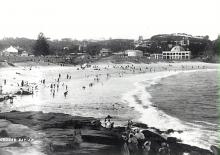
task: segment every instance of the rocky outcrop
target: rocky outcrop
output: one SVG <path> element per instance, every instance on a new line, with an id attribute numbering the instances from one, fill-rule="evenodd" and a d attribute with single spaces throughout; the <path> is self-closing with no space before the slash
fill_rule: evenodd
<path id="1" fill-rule="evenodd" d="M 100 120 L 90 117 L 86 117 L 72 116 L 67 114 L 59 113 L 50 113 L 36 112 L 30 111 L 26 112 L 12 111 L 13 112 L 0 113 L 0 119 L 5 120 L 0 125 L 0 137 L 10 137 L 16 139 L 16 142 L 2 143 L 1 146 L 3 148 L 0 152 L 4 152 L 6 154 L 11 152 L 5 152 L 4 148 L 23 147 L 33 149 L 33 148 L 42 153 L 50 155 L 88 155 L 92 154 L 97 155 L 118 155 L 122 154 L 121 150 L 124 143 L 122 139 L 122 134 L 127 131 L 125 127 L 116 127 L 110 130 L 105 128 L 101 126 Z M 161 131 L 154 128 L 150 128 L 146 125 L 141 123 L 134 123 L 133 126 L 138 127 L 143 129 L 143 132 L 146 138 L 152 142 L 151 148 L 153 152 L 157 152 L 162 142 L 166 142 L 170 147 L 172 155 L 182 155 L 183 153 L 187 153 L 199 155 L 211 155 L 212 153 L 207 150 L 180 143 L 175 137 L 164 138 L 160 133 L 167 133 L 178 132 L 171 129 L 167 131 Z M 12 127 L 8 127 L 10 123 Z"/>
<path id="2" fill-rule="evenodd" d="M 36 142 L 40 145 L 42 153 L 49 154 L 67 154 L 86 154 L 103 154 L 103 152 L 110 152 L 114 153 L 115 151 L 110 150 L 116 150 L 120 151 L 120 137 L 118 133 L 114 131 L 107 130 L 101 126 L 101 122 L 97 119 L 89 117 L 85 117 L 73 116 L 61 113 L 53 113 L 31 112 L 23 112 L 13 111 L 6 113 L 0 113 L 0 119 L 5 119 L 9 121 L 14 124 L 21 124 L 28 127 L 33 130 L 38 132 L 39 136 L 37 137 L 23 137 L 24 140 L 32 139 L 31 144 Z M 7 137 L 17 138 L 19 137 L 14 137 L 4 129 L 2 131 L 0 127 L 0 136 Z M 21 147 L 20 143 L 10 143 L 10 147 Z M 21 131 L 21 137 L 24 136 Z M 9 145 L 5 145 L 5 147 L 9 147 Z"/>

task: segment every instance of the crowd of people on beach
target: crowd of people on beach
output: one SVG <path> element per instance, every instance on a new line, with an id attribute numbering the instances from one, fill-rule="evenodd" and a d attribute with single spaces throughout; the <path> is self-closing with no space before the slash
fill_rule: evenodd
<path id="1" fill-rule="evenodd" d="M 88 85 L 83 85 L 81 86 L 82 90 L 86 90 L 87 89 L 96 86 L 94 85 L 99 83 L 99 84 L 103 85 L 106 79 L 107 80 L 108 80 L 113 77 L 122 77 L 126 74 L 133 74 L 150 72 L 171 71 L 181 70 L 183 71 L 187 70 L 202 69 L 206 69 L 207 67 L 203 65 L 196 65 L 198 66 L 192 65 L 179 65 L 178 67 L 170 63 L 170 64 L 158 67 L 150 64 L 144 64 L 140 65 L 132 64 L 115 64 L 103 66 L 101 65 L 82 65 L 76 69 L 79 70 L 83 70 L 87 71 L 87 69 L 90 69 L 89 73 L 85 72 L 85 78 L 88 79 Z M 49 87 L 51 93 L 50 93 L 53 98 L 55 98 L 55 96 L 58 92 L 61 85 L 63 88 L 63 94 L 64 98 L 68 98 L 67 97 L 70 92 L 68 84 L 68 82 L 62 80 L 66 79 L 67 80 L 71 80 L 72 76 L 68 73 L 60 73 L 62 72 L 58 73 L 58 78 L 55 78 L 53 83 L 50 80 L 49 84 L 47 79 L 41 79 L 39 83 L 45 87 Z M 27 81 L 21 79 L 21 83 L 17 83 L 18 91 L 18 95 L 26 95 L 33 94 L 35 90 L 39 90 L 39 85 L 37 81 L 35 84 L 31 84 Z M 5 79 L 4 78 L 3 83 L 5 85 L 9 82 Z M 17 75 L 21 75 L 21 73 L 17 72 L 16 73 Z M 13 101 L 13 97 L 11 97 L 11 104 Z M 32 70 L 32 66 L 27 70 Z"/>
<path id="2" fill-rule="evenodd" d="M 64 91 L 63 94 L 65 98 L 67 97 L 69 90 L 68 91 L 68 86 L 69 85 L 65 84 L 64 80 L 63 83 L 61 77 L 63 76 L 63 78 L 64 76 L 63 81 L 64 79 L 69 80 L 71 79 L 71 74 L 70 76 L 67 72 L 66 76 L 61 74 L 60 72 L 58 75 L 58 78 L 53 80 L 55 81 L 49 84 L 50 90 L 51 93 L 53 98 L 55 97 L 55 93 L 58 93 L 60 86 L 61 85 Z"/>

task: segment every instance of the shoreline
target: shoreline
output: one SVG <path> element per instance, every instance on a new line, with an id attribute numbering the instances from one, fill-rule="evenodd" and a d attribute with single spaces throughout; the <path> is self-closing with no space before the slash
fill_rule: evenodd
<path id="1" fill-rule="evenodd" d="M 181 65 L 188 65 L 188 66 L 192 65 L 196 65 L 197 63 L 192 62 L 188 63 L 190 62 L 186 62 L 184 63 L 160 63 L 144 64 L 136 64 L 137 66 L 138 67 L 147 65 L 153 67 L 151 68 L 155 67 L 155 68 L 159 66 L 168 65 L 166 66 L 171 65 L 173 65 L 170 67 L 173 67 L 173 71 L 175 71 L 175 64 L 177 69 L 178 67 L 181 72 Z M 123 81 L 123 79 L 129 77 L 133 77 L 135 79 L 136 77 L 134 76 L 141 76 L 145 74 L 147 74 L 153 76 L 154 76 L 154 72 L 150 72 L 149 70 L 146 72 L 138 72 L 134 74 L 132 72 L 128 73 L 130 72 L 124 74 L 124 77 L 120 80 Z M 115 76 L 122 71 L 119 70 L 121 69 L 114 69 L 114 70 L 110 70 L 110 71 L 113 75 L 116 74 L 116 75 L 111 78 L 111 80 L 114 79 L 119 80 L 119 78 Z M 98 64 L 103 70 L 104 66 L 107 66 L 107 64 Z M 209 64 L 205 63 L 198 63 L 201 65 L 208 65 L 209 67 Z M 213 65 L 211 63 L 210 67 L 212 68 L 214 66 L 216 67 L 216 65 Z M 163 72 L 157 71 L 156 72 L 156 73 L 160 74 Z M 66 67 L 70 69 L 73 67 L 71 66 Z M 104 73 L 100 73 L 104 75 L 105 73 L 105 71 L 102 72 Z M 110 84 L 111 86 L 111 82 L 108 81 Z M 58 66 L 53 66 L 55 67 L 60 67 Z M 121 64 L 120 65 L 117 64 L 119 67 Z M 74 67 L 75 69 L 78 67 Z M 113 71 L 115 70 L 115 74 Z M 87 115 L 85 116 L 89 116 L 91 115 Z M 52 67 L 52 66 L 48 66 L 51 67 Z M 88 70 L 87 68 L 86 71 Z M 43 66 L 42 68 L 44 68 Z M 178 70 L 177 71 L 178 73 Z"/>
<path id="2" fill-rule="evenodd" d="M 140 117 L 137 121 L 148 124 L 150 126 L 155 127 L 162 130 L 168 130 L 169 128 L 177 130 L 182 130 L 186 132 L 183 134 L 178 133 L 174 133 L 173 136 L 180 139 L 187 144 L 196 146 L 201 148 L 205 148 L 206 149 L 218 142 L 210 142 L 210 141 L 206 142 L 198 137 L 196 136 L 196 132 L 199 136 L 198 132 L 202 134 L 203 132 L 197 124 L 194 124 L 181 119 L 179 117 L 170 115 L 165 111 L 157 107 L 152 101 L 152 94 L 150 94 L 147 90 L 149 89 L 156 84 L 162 79 L 166 77 L 167 78 L 173 76 L 175 76 L 181 73 L 187 74 L 188 73 L 210 72 L 217 71 L 217 69 L 208 69 L 204 70 L 200 70 L 178 71 L 173 71 L 168 74 L 165 72 L 162 72 L 159 76 L 150 80 L 149 76 L 147 81 L 146 83 L 144 78 L 144 83 L 140 81 L 134 84 L 136 85 L 135 89 L 127 93 L 128 94 L 124 98 L 128 99 L 130 97 L 129 102 L 130 100 L 131 105 L 129 106 L 134 107 L 135 107 L 136 110 L 141 113 Z M 192 137 L 187 137 L 188 133 L 190 136 L 192 133 Z M 213 131 L 207 131 L 211 133 Z M 211 134 L 212 136 L 217 134 Z M 165 75 L 161 74 L 165 73 Z M 213 139 L 210 140 L 212 141 Z"/>

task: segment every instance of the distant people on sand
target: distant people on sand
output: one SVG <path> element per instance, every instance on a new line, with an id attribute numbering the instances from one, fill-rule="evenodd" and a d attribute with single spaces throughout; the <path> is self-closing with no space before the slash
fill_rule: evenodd
<path id="1" fill-rule="evenodd" d="M 13 104 L 13 96 L 11 92 L 9 95 L 9 97 L 10 103 Z"/>
<path id="2" fill-rule="evenodd" d="M 93 85 L 93 83 L 91 83 L 90 82 L 89 87 L 92 87 Z"/>
<path id="3" fill-rule="evenodd" d="M 24 81 L 22 79 L 21 83 L 21 87 L 25 86 L 24 85 Z"/>
<path id="4" fill-rule="evenodd" d="M 55 89 L 52 94 L 53 98 L 55 97 Z"/>
<path id="5" fill-rule="evenodd" d="M 65 92 L 64 93 L 64 94 L 65 99 L 68 93 L 68 91 L 67 91 Z"/>

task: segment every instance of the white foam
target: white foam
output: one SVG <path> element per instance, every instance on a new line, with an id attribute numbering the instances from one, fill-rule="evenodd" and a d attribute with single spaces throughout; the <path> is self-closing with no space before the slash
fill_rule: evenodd
<path id="1" fill-rule="evenodd" d="M 170 116 L 161 110 L 154 106 L 152 102 L 150 101 L 151 97 L 150 93 L 146 91 L 146 88 L 158 83 L 162 78 L 164 78 L 181 73 L 186 72 L 195 72 L 199 70 L 193 70 L 189 71 L 181 71 L 173 72 L 175 71 L 168 72 L 152 73 L 151 75 L 147 74 L 143 75 L 142 79 L 139 77 L 140 81 L 134 83 L 135 87 L 135 89 L 125 94 L 124 95 L 122 99 L 130 105 L 128 106 L 134 107 L 137 111 L 141 113 L 142 115 L 139 121 L 147 124 L 151 127 L 155 127 L 161 130 L 167 130 L 169 129 L 180 130 L 184 132 L 180 133 L 176 132 L 171 135 L 180 139 L 185 143 L 190 145 L 197 146 L 202 148 L 209 149 L 210 145 L 214 144 L 218 137 L 217 132 L 216 133 L 202 128 L 202 126 L 188 123 L 180 120 L 177 118 Z M 206 71 L 213 71 L 213 69 L 210 69 Z M 137 104 L 137 97 L 139 102 Z M 136 99 L 134 97 L 135 95 Z"/>

